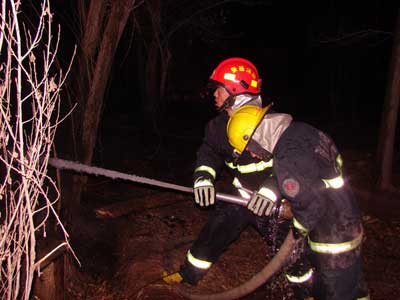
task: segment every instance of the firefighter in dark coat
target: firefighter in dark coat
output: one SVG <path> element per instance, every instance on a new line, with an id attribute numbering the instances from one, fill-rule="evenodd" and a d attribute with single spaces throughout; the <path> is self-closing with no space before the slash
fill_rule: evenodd
<path id="1" fill-rule="evenodd" d="M 233 172 L 233 185 L 241 197 L 250 199 L 252 191 L 257 191 L 262 182 L 269 178 L 272 165 L 270 158 L 259 159 L 252 157 L 247 153 L 234 161 L 232 146 L 229 144 L 226 133 L 226 127 L 230 114 L 243 105 L 250 104 L 261 107 L 260 87 L 261 83 L 257 69 L 250 61 L 240 58 L 230 58 L 220 63 L 211 75 L 210 80 L 216 87 L 214 94 L 216 107 L 220 111 L 219 115 L 210 121 L 207 125 L 203 142 L 197 152 L 197 159 L 194 174 L 194 191 L 196 203 L 203 207 L 214 205 L 215 191 L 214 184 L 223 167 L 227 167 Z M 231 243 L 237 239 L 242 231 L 249 225 L 257 229 L 264 238 L 268 237 L 269 225 L 269 218 L 262 216 L 256 216 L 245 207 L 217 201 L 210 213 L 208 220 L 193 245 L 187 253 L 187 257 L 180 271 L 183 281 L 192 284 L 196 284 Z M 302 273 L 310 273 L 308 266 L 295 271 Z M 304 292 L 298 288 L 297 294 L 302 294 L 296 299 L 305 299 Z M 299 278 L 310 279 L 299 274 Z M 296 275 L 290 278 L 297 279 Z M 285 231 L 282 235 L 287 235 Z"/>
<path id="2" fill-rule="evenodd" d="M 290 202 L 293 214 L 293 228 L 298 235 L 306 236 L 307 242 L 312 254 L 312 262 L 315 269 L 312 294 L 315 300 L 345 300 L 368 299 L 368 294 L 362 271 L 361 260 L 361 247 L 363 236 L 363 230 L 360 212 L 357 203 L 350 187 L 345 181 L 342 171 L 342 159 L 332 139 L 325 133 L 307 124 L 300 122 L 292 122 L 292 118 L 289 114 L 271 113 L 266 114 L 267 108 L 263 109 L 255 106 L 243 106 L 232 114 L 227 126 L 228 139 L 238 155 L 249 153 L 256 158 L 273 157 L 273 175 L 264 182 L 264 193 L 256 196 L 249 201 L 248 208 L 256 214 L 268 216 L 279 198 L 283 197 Z"/>

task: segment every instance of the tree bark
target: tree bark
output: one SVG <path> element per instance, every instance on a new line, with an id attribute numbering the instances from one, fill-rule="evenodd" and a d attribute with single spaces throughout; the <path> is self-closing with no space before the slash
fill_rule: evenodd
<path id="1" fill-rule="evenodd" d="M 95 145 L 103 100 L 116 50 L 127 21 L 130 14 L 133 9 L 135 1 L 124 0 L 112 2 L 112 7 L 103 36 L 99 53 L 97 57 L 93 76 L 88 97 L 86 103 L 84 114 L 82 133 L 82 156 L 81 161 L 86 164 L 91 164 Z"/>
<path id="2" fill-rule="evenodd" d="M 147 56 L 145 70 L 145 98 L 144 109 L 148 115 L 155 115 L 155 113 L 159 104 L 160 94 L 160 82 L 162 46 L 160 39 L 161 32 L 160 23 L 161 21 L 160 0 L 152 0 L 147 2 L 147 10 L 150 16 L 151 26 L 149 47 L 147 52 Z"/>
<path id="3" fill-rule="evenodd" d="M 99 45 L 101 40 L 102 25 L 104 22 L 104 18 L 106 10 L 106 1 L 91 1 L 90 4 L 87 16 L 84 29 L 82 42 L 81 46 L 82 52 L 85 58 L 90 61 L 94 58 Z"/>
<path id="4" fill-rule="evenodd" d="M 395 30 L 392 54 L 387 89 L 382 115 L 379 139 L 377 160 L 379 173 L 378 182 L 378 189 L 387 189 L 392 187 L 392 175 L 393 153 L 398 110 L 399 109 L 400 87 L 400 10 L 399 13 Z"/>
<path id="5" fill-rule="evenodd" d="M 102 26 L 103 25 L 106 11 L 106 5 L 105 1 L 91 1 L 89 7 L 87 14 L 87 16 L 81 12 L 81 22 L 86 26 L 82 28 L 83 36 L 81 40 L 80 49 L 81 51 L 78 57 L 78 73 L 80 76 L 76 83 L 78 95 L 79 109 L 80 113 L 75 115 L 76 123 L 82 126 L 82 118 L 86 105 L 86 101 L 90 88 L 90 84 L 93 76 L 96 53 L 99 48 L 101 33 L 103 29 Z M 74 135 L 79 136 L 80 129 L 77 129 Z M 84 7 L 83 3 L 80 7 Z M 82 128 L 79 125 L 78 128 Z"/>
<path id="6" fill-rule="evenodd" d="M 115 53 L 122 34 L 135 3 L 135 0 L 102 1 L 91 0 L 87 13 L 81 11 L 81 22 L 85 27 L 81 29 L 83 34 L 79 47 L 80 51 L 77 60 L 77 66 L 73 84 L 78 106 L 72 116 L 73 123 L 72 132 L 74 143 L 66 144 L 65 155 L 90 165 L 91 164 L 96 141 L 98 128 L 104 96 L 109 79 Z M 63 213 L 62 219 L 72 236 L 76 230 L 79 230 L 81 216 L 80 207 L 81 197 L 86 181 L 85 177 L 69 173 L 63 172 L 61 180 L 61 189 Z M 66 255 L 54 262 L 54 273 L 56 290 L 52 292 L 59 296 L 48 299 L 75 299 L 64 290 L 77 275 L 77 271 L 71 260 Z M 80 7 L 86 7 L 83 3 Z"/>

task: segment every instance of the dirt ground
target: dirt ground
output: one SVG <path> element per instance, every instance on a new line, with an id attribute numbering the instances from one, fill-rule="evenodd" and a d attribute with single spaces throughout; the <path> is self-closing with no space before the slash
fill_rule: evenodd
<path id="1" fill-rule="evenodd" d="M 207 218 L 207 210 L 202 210 L 194 205 L 192 195 L 135 183 L 98 177 L 89 177 L 89 183 L 83 201 L 81 232 L 72 238 L 72 244 L 83 265 L 78 269 L 81 276 L 70 282 L 68 293 L 78 300 L 126 300 L 130 299 L 149 300 L 175 300 L 184 299 L 162 280 L 163 276 L 178 270 L 188 249 Z M 372 183 L 371 154 L 368 150 L 344 149 L 342 152 L 351 183 L 354 187 L 363 211 L 363 218 L 366 234 L 363 256 L 365 274 L 370 288 L 371 299 L 377 300 L 398 299 L 400 292 L 400 219 L 398 215 L 400 198 L 388 193 L 374 193 L 371 189 Z M 199 140 L 193 141 L 189 135 L 176 135 L 172 133 L 167 142 L 157 137 L 147 139 L 142 136 L 140 140 L 142 148 L 133 149 L 132 138 L 141 132 L 123 132 L 111 127 L 107 129 L 114 135 L 104 135 L 102 152 L 98 159 L 103 167 L 182 185 L 190 186 L 193 160 Z M 270 250 L 261 237 L 254 229 L 248 227 L 197 286 L 190 289 L 194 293 L 204 294 L 219 292 L 239 285 L 257 273 L 270 258 Z M 273 279 L 242 299 L 252 300 L 263 299 L 292 299 L 292 294 L 282 275 L 278 274 Z M 395 177 L 393 182 L 400 182 L 399 177 Z M 105 213 L 111 210 L 114 215 Z"/>

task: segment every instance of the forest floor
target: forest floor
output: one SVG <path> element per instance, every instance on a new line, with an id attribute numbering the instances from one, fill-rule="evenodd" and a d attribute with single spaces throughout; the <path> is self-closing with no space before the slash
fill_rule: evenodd
<path id="1" fill-rule="evenodd" d="M 80 275 L 69 283 L 68 292 L 72 298 L 79 300 L 176 300 L 183 299 L 173 288 L 162 280 L 163 276 L 178 270 L 186 252 L 207 219 L 207 210 L 202 210 L 195 206 L 192 195 L 165 189 L 101 177 L 88 177 L 89 181 L 83 201 L 81 231 L 71 238 L 72 245 L 82 264 L 78 269 Z M 377 300 L 398 299 L 400 290 L 400 198 L 392 193 L 377 193 L 371 189 L 374 185 L 371 164 L 372 158 L 371 149 L 358 148 L 352 144 L 342 150 L 346 170 L 360 202 L 366 234 L 363 250 L 364 271 L 370 289 L 371 299 Z M 168 137 L 146 136 L 132 130 L 128 132 L 114 125 L 103 130 L 102 147 L 97 160 L 106 168 L 190 187 L 195 152 L 201 140 L 192 138 L 191 134 L 169 132 Z M 228 249 L 197 286 L 192 288 L 193 293 L 205 294 L 218 292 L 232 288 L 244 282 L 258 272 L 270 258 L 270 250 L 260 235 L 251 227 L 243 232 L 238 240 Z M 242 298 L 247 300 L 270 299 L 294 299 L 281 273 L 274 278 L 252 293 Z M 400 183 L 400 177 L 397 171 L 393 182 Z M 124 120 L 119 119 L 118 126 L 123 126 Z M 132 141 L 140 141 L 140 145 Z M 106 211 L 114 211 L 107 215 Z"/>

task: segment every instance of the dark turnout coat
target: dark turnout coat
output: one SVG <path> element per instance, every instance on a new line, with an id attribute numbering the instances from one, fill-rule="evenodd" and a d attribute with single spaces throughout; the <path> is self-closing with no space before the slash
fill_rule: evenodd
<path id="1" fill-rule="evenodd" d="M 342 160 L 336 146 L 331 138 L 321 131 L 307 124 L 300 122 L 292 122 L 282 133 L 277 140 L 272 150 L 273 158 L 273 173 L 279 193 L 291 203 L 295 219 L 295 224 L 299 225 L 301 230 L 308 232 L 311 241 L 330 244 L 347 242 L 358 238 L 362 232 L 360 211 L 356 200 L 349 184 L 345 180 L 342 169 Z M 333 246 L 332 251 L 342 252 L 339 248 L 335 250 Z M 264 141 L 259 138 L 261 146 Z M 323 247 L 319 247 L 323 253 Z M 255 133 L 254 139 L 258 138 Z"/>
<path id="2" fill-rule="evenodd" d="M 273 177 L 266 180 L 265 185 L 290 202 L 293 214 L 293 226 L 302 234 L 307 236 L 308 245 L 311 249 L 313 265 L 317 270 L 314 298 L 319 299 L 362 299 L 367 293 L 361 269 L 360 251 L 363 234 L 361 215 L 358 204 L 349 184 L 344 177 L 342 159 L 334 142 L 327 134 L 307 124 L 300 122 L 292 122 L 291 115 L 281 114 L 267 114 L 261 122 L 252 137 L 252 141 L 258 144 L 273 155 Z"/>

